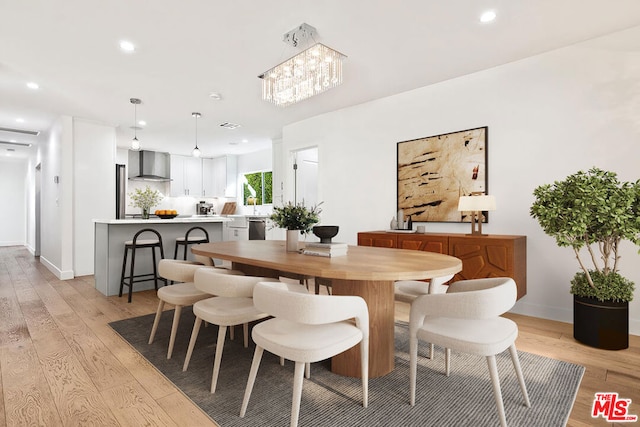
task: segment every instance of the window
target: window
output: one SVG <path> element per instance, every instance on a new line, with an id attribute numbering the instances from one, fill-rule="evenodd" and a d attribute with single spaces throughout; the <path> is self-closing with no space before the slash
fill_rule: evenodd
<path id="1" fill-rule="evenodd" d="M 248 206 L 257 205 L 272 204 L 272 171 L 265 172 L 258 172 L 243 174 L 243 204 Z"/>

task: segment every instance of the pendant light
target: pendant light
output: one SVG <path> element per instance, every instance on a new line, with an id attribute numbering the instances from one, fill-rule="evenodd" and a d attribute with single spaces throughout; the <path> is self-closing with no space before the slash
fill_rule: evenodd
<path id="1" fill-rule="evenodd" d="M 192 152 L 193 157 L 200 157 L 201 153 L 200 149 L 198 148 L 197 139 L 197 121 L 200 116 L 201 118 L 201 114 L 197 112 L 193 112 L 192 115 L 195 119 L 195 147 Z"/>
<path id="2" fill-rule="evenodd" d="M 140 150 L 140 143 L 138 139 L 137 138 L 137 127 L 138 129 L 137 120 L 137 105 L 141 104 L 141 100 L 137 98 L 130 98 L 130 102 L 134 105 L 134 127 L 133 125 L 134 133 L 134 137 L 132 141 L 131 142 L 131 149 L 134 150 Z"/>

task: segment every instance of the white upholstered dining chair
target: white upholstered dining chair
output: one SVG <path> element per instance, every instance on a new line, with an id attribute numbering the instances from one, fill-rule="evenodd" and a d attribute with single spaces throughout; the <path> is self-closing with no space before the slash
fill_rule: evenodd
<path id="1" fill-rule="evenodd" d="M 208 294 L 209 298 L 198 300 L 193 306 L 193 312 L 196 317 L 182 371 L 187 371 L 202 321 L 219 326 L 215 353 L 211 387 L 211 393 L 215 393 L 220 368 L 227 328 L 242 324 L 244 332 L 244 346 L 248 348 L 248 323 L 265 318 L 269 316 L 255 307 L 252 300 L 254 286 L 260 281 L 278 281 L 274 279 L 262 277 L 218 274 L 212 269 L 201 269 L 196 271 L 194 278 L 194 285 L 198 291 Z"/>
<path id="2" fill-rule="evenodd" d="M 335 296 L 307 294 L 290 291 L 285 283 L 258 283 L 254 290 L 254 303 L 257 309 L 275 317 L 253 327 L 252 336 L 256 347 L 240 413 L 241 418 L 245 415 L 261 359 L 264 350 L 284 358 L 295 362 L 290 426 L 297 427 L 298 421 L 305 367 L 310 363 L 327 359 L 359 344 L 360 344 L 363 408 L 368 406 L 369 319 L 367 304 L 360 296 Z"/>
<path id="3" fill-rule="evenodd" d="M 238 271 L 212 267 L 213 262 L 206 262 L 211 258 L 201 257 L 201 262 L 186 261 L 180 260 L 163 259 L 159 262 L 158 271 L 160 276 L 174 283 L 173 285 L 161 287 L 157 292 L 157 296 L 159 300 L 156 314 L 149 339 L 148 344 L 152 344 L 154 340 L 164 307 L 166 303 L 174 305 L 174 313 L 167 355 L 167 359 L 171 359 L 178 327 L 183 307 L 192 305 L 199 300 L 212 297 L 211 295 L 196 289 L 193 282 L 196 270 L 203 268 L 210 269 L 218 274 L 243 274 Z"/>
<path id="4" fill-rule="evenodd" d="M 486 357 L 493 388 L 494 397 L 502 426 L 506 426 L 506 420 L 495 356 L 509 348 L 509 350 L 526 406 L 530 408 L 530 402 L 519 361 L 515 343 L 519 329 L 514 321 L 500 316 L 515 305 L 517 293 L 516 285 L 512 278 L 503 278 L 466 279 L 452 283 L 445 294 L 431 294 L 421 296 L 415 299 L 411 306 L 410 319 L 410 404 L 415 405 L 418 347 L 418 340 L 436 344 L 446 349 L 445 353 L 446 375 L 449 375 L 451 350 L 474 354 Z"/>

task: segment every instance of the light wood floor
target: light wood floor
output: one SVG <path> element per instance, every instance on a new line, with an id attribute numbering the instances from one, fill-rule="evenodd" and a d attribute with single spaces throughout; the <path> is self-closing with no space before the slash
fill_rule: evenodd
<path id="1" fill-rule="evenodd" d="M 157 300 L 153 291 L 135 293 L 132 304 L 127 304 L 126 298 L 105 297 L 94 289 L 92 275 L 61 282 L 23 247 L 0 247 L 0 397 L 0 426 L 78 426 L 82 425 L 117 426 L 212 426 L 216 425 L 116 334 L 108 326 L 108 322 L 155 312 Z M 583 365 L 587 368 L 568 425 L 573 426 L 610 425 L 602 419 L 592 420 L 590 413 L 595 391 L 610 391 L 632 400 L 631 413 L 640 415 L 640 337 L 632 336 L 630 349 L 620 351 L 603 351 L 585 347 L 572 339 L 572 325 L 512 314 L 520 329 L 517 346 L 521 350 Z M 408 305 L 397 304 L 396 318 L 407 320 Z"/>

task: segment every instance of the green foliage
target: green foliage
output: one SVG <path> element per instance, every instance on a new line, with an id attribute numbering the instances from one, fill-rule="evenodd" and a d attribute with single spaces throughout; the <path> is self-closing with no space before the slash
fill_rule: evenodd
<path id="1" fill-rule="evenodd" d="M 594 286 L 592 287 L 585 273 L 581 271 L 576 274 L 571 282 L 571 294 L 582 297 L 591 297 L 596 298 L 600 301 L 614 301 L 627 302 L 633 300 L 634 283 L 617 273 L 604 274 L 601 272 L 591 270 L 589 273 Z"/>
<path id="2" fill-rule="evenodd" d="M 295 205 L 289 201 L 288 203 L 281 207 L 274 206 L 273 213 L 270 218 L 278 227 L 290 230 L 300 230 L 302 235 L 311 231 L 312 227 L 320 221 L 319 215 L 322 210 L 318 207 L 323 203 L 307 208 L 302 203 Z"/>
<path id="3" fill-rule="evenodd" d="M 147 210 L 159 204 L 163 197 L 160 192 L 156 190 L 152 190 L 148 185 L 144 190 L 136 188 L 133 193 L 128 194 L 131 199 L 131 203 L 130 206 L 134 207 L 138 207 Z"/>
<path id="4" fill-rule="evenodd" d="M 246 181 L 243 186 L 243 200 L 245 205 L 253 205 L 254 203 L 248 201 L 248 199 L 253 197 L 250 188 L 255 190 L 256 205 L 271 204 L 272 202 L 272 171 L 267 172 L 257 172 L 245 174 Z"/>
<path id="5" fill-rule="evenodd" d="M 535 200 L 530 209 L 531 216 L 537 219 L 546 234 L 555 238 L 557 244 L 561 247 L 571 247 L 574 251 L 588 285 L 595 291 L 596 286 L 591 270 L 605 276 L 618 273 L 618 248 L 621 240 L 628 240 L 640 245 L 640 180 L 634 182 L 620 182 L 615 173 L 602 170 L 594 167 L 586 172 L 580 171 L 567 177 L 563 180 L 537 187 L 534 191 Z M 582 248 L 588 250 L 593 268 L 588 268 L 579 255 Z M 615 292 L 615 296 L 625 293 Z M 612 281 L 619 284 L 624 282 Z M 633 296 L 632 290 L 628 295 Z M 607 281 L 600 281 L 606 285 Z"/>

